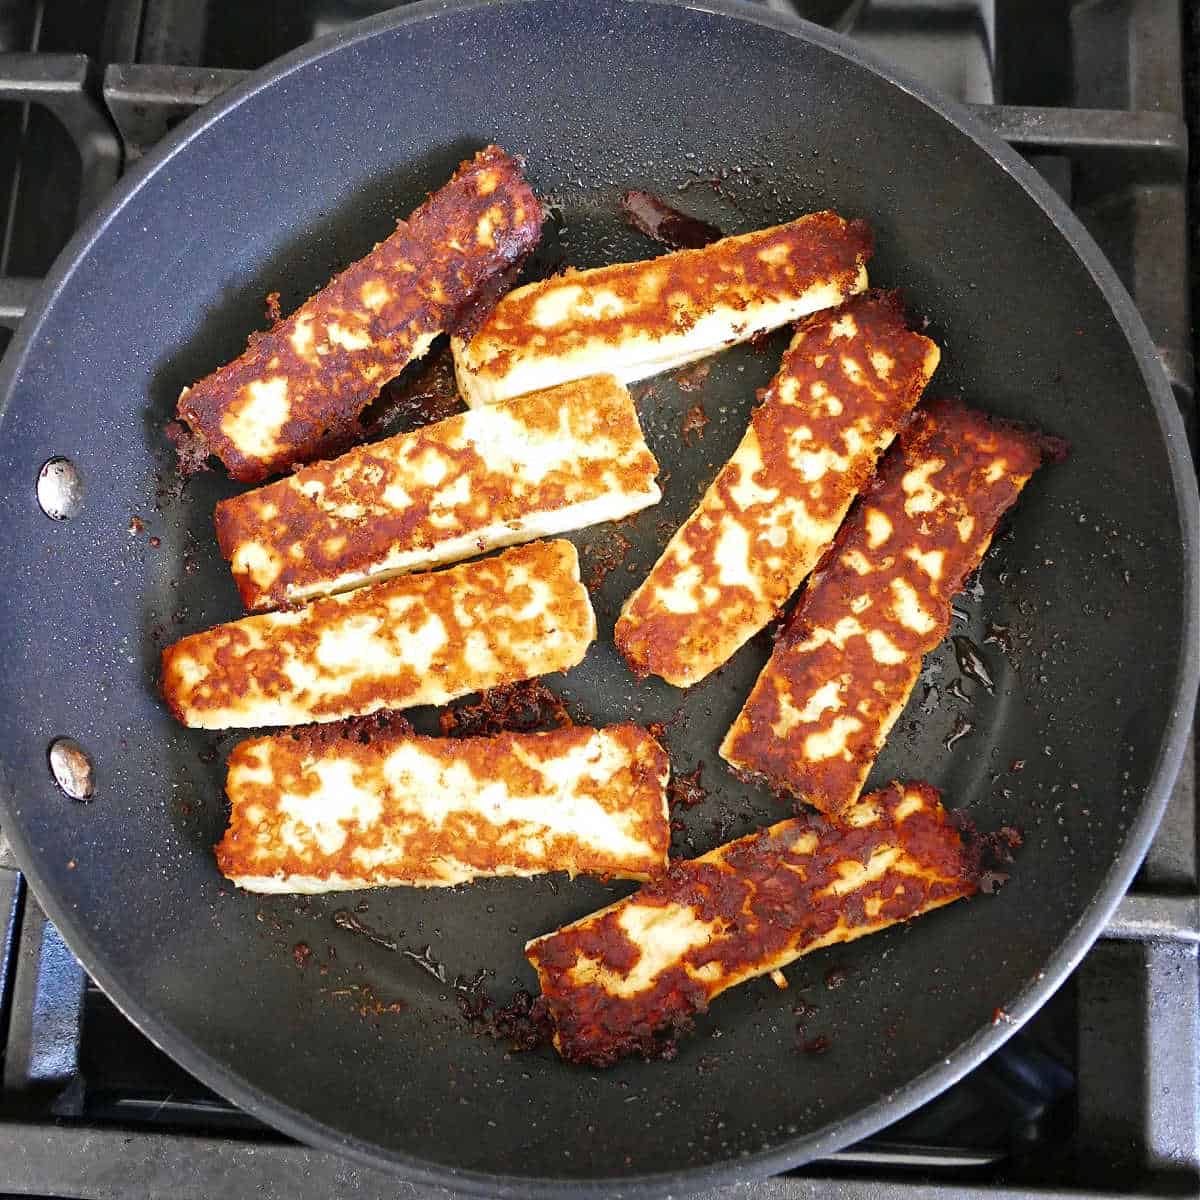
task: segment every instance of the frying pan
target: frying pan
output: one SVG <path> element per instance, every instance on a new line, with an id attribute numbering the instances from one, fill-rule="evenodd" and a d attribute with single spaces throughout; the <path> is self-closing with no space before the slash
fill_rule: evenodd
<path id="1" fill-rule="evenodd" d="M 1143 325 L 1093 242 L 1019 158 L 957 110 L 819 29 L 724 3 L 528 3 L 415 5 L 302 49 L 200 113 L 132 174 L 64 254 L 5 362 L 0 440 L 0 789 L 3 825 L 40 900 L 95 980 L 152 1039 L 219 1092 L 290 1134 L 416 1178 L 486 1194 L 646 1195 L 777 1172 L 861 1138 L 936 1094 L 994 1050 L 1065 979 L 1129 883 L 1154 829 L 1178 766 L 1196 682 L 1196 497 L 1179 418 Z M 900 287 L 945 350 L 935 389 L 1070 439 L 1072 457 L 1035 478 L 966 597 L 955 630 L 979 644 L 995 681 L 993 694 L 967 680 L 968 703 L 945 695 L 958 670 L 948 649 L 934 656 L 873 777 L 927 777 L 984 829 L 1016 824 L 1026 840 L 1004 889 L 795 965 L 786 994 L 763 980 L 722 997 L 672 1064 L 632 1062 L 598 1073 L 471 1035 L 457 1012 L 452 979 L 485 970 L 494 993 L 532 985 L 522 942 L 611 900 L 628 886 L 584 880 L 491 881 L 450 891 L 370 893 L 356 918 L 383 936 L 373 941 L 332 921 L 358 897 L 258 898 L 222 885 L 209 850 L 224 824 L 221 757 L 235 740 L 179 729 L 154 695 L 160 642 L 239 614 L 210 530 L 212 505 L 234 488 L 216 472 L 193 482 L 180 499 L 159 494 L 171 468 L 161 430 L 180 387 L 236 354 L 275 288 L 288 309 L 380 237 L 465 155 L 490 140 L 527 156 L 532 181 L 555 206 L 545 253 L 581 267 L 656 251 L 614 215 L 622 190 L 646 186 L 732 233 L 827 206 L 871 220 L 879 239 L 872 280 Z M 647 436 L 668 473 L 663 503 L 619 531 L 631 544 L 623 563 L 592 582 L 602 636 L 581 667 L 552 683 L 588 719 L 662 721 L 676 771 L 702 766 L 708 801 L 687 812 L 678 850 L 696 853 L 783 814 L 768 794 L 735 782 L 714 753 L 768 651 L 762 637 L 690 693 L 631 678 L 610 647 L 615 611 L 736 442 L 787 334 L 763 351 L 747 346 L 715 358 L 699 393 L 665 377 L 639 390 Z M 35 504 L 35 475 L 56 454 L 78 466 L 84 502 L 73 520 L 49 522 Z M 95 759 L 95 798 L 79 804 L 55 788 L 46 749 L 60 734 L 77 738 Z M 822 1056 L 796 1051 L 795 998 L 817 1009 L 805 1032 L 829 1041 Z M 679 436 L 684 411 L 699 401 L 711 422 L 690 448 Z M 578 534 L 588 572 L 615 535 L 602 528 Z M 973 729 L 945 749 L 960 715 Z"/>

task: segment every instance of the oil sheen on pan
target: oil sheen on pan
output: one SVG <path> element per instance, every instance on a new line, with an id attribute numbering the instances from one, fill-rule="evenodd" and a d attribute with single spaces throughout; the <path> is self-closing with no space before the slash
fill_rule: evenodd
<path id="1" fill-rule="evenodd" d="M 508 545 L 622 517 L 658 501 L 657 462 L 647 447 L 629 391 L 610 376 L 597 376 L 475 410 L 351 451 L 336 460 L 305 466 L 287 478 L 219 503 L 215 516 L 218 541 L 248 610 L 258 610 L 294 603 L 408 571 L 426 569 Z"/>
<path id="2" fill-rule="evenodd" d="M 580 580 L 578 555 L 571 542 L 557 540 L 516 547 L 499 555 L 429 573 L 407 576 L 315 601 L 300 609 L 252 616 L 190 636 L 162 651 L 161 691 L 173 714 L 187 726 L 213 729 L 328 722 L 389 709 L 439 703 L 494 686 L 568 669 L 581 661 L 597 630 L 589 595 Z"/>
<path id="3" fill-rule="evenodd" d="M 718 474 L 694 512 L 673 537 L 647 578 L 626 602 L 614 631 L 618 648 L 637 675 L 656 674 L 678 687 L 691 686 L 721 665 L 773 617 L 819 561 L 857 493 L 919 399 L 941 356 L 934 342 L 908 329 L 903 307 L 894 293 L 868 292 L 802 323 L 735 453 Z"/>
<path id="4" fill-rule="evenodd" d="M 382 242 L 271 330 L 253 336 L 242 356 L 181 392 L 177 415 L 208 452 L 217 456 L 236 480 L 255 483 L 321 454 L 329 443 L 354 432 L 359 415 L 387 381 L 425 353 L 438 334 L 471 327 L 507 286 L 540 237 L 543 211 L 522 175 L 519 161 L 491 145 L 461 165 L 455 175 Z"/>
<path id="5" fill-rule="evenodd" d="M 550 731 L 448 739 L 413 736 L 407 729 L 386 728 L 361 737 L 330 726 L 243 741 L 231 753 L 226 787 L 232 806 L 229 827 L 215 852 L 220 871 L 244 889 L 261 892 L 310 893 L 384 886 L 450 886 L 486 876 L 538 874 L 553 871 L 646 879 L 665 870 L 670 836 L 665 788 L 669 771 L 667 755 L 649 733 L 629 723 L 596 730 L 578 726 Z"/>
<path id="6" fill-rule="evenodd" d="M 872 249 L 870 229 L 861 221 L 846 221 L 834 212 L 820 212 L 774 227 L 723 239 L 699 249 L 681 250 L 651 260 L 573 271 L 517 289 L 503 299 L 472 340 L 452 340 L 460 392 L 472 407 L 605 371 L 628 383 L 688 363 L 837 303 L 867 286 L 866 264 Z"/>
<path id="7" fill-rule="evenodd" d="M 694 860 L 674 861 L 667 873 L 624 900 L 529 943 L 525 953 L 537 971 L 559 1053 L 571 1062 L 604 1067 L 630 1054 L 659 1057 L 673 1053 L 674 1038 L 723 991 L 749 979 L 772 972 L 821 947 L 853 940 L 974 893 L 978 859 L 944 812 L 937 791 L 926 783 L 895 784 L 860 799 L 837 825 L 816 814 L 792 818 L 718 848 Z"/>
<path id="8" fill-rule="evenodd" d="M 923 406 L 893 448 L 816 571 L 743 708 L 721 745 L 721 754 L 738 772 L 783 790 L 825 812 L 836 815 L 853 803 L 919 675 L 923 656 L 945 637 L 951 621 L 951 600 L 985 555 L 997 524 L 1045 457 L 1063 454 L 1061 442 L 994 420 L 957 402 L 936 401 Z"/>

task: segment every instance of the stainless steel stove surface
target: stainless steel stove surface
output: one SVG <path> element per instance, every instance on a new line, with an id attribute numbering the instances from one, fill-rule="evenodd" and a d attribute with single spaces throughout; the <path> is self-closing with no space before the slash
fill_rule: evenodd
<path id="1" fill-rule="evenodd" d="M 941 1097 L 873 1139 L 794 1173 L 727 1193 L 780 1200 L 802 1197 L 1174 1196 L 1200 1194 L 1200 944 L 1194 758 L 1191 752 L 1162 828 L 1132 891 L 1108 930 L 1056 997 L 995 1056 Z M 880 54 L 976 108 L 978 116 L 1026 155 L 1073 206 L 1113 262 L 1144 315 L 1191 431 L 1196 429 L 1189 302 L 1187 76 L 1196 75 L 1200 18 L 1176 0 L 1111 0 L 1050 4 L 1040 0 L 769 0 L 856 36 Z M 422 1196 L 430 1193 L 288 1141 L 208 1091 L 144 1039 L 88 980 L 24 885 L 0 833 L 0 1193 L 54 1196 Z M 5 201 L 0 259 L 0 326 L 13 329 L 44 272 L 77 224 L 132 162 L 189 113 L 262 64 L 313 37 L 388 6 L 367 0 L 0 0 L 0 195 Z M 1200 119 L 1200 83 L 1190 96 L 1192 117 Z"/>

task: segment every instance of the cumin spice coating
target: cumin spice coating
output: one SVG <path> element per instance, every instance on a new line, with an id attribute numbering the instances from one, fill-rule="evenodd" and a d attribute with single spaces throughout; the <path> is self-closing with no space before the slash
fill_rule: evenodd
<path id="1" fill-rule="evenodd" d="M 503 732 L 530 732 L 538 729 L 565 728 L 574 724 L 562 700 L 539 679 L 532 679 L 495 687 L 482 693 L 475 703 L 460 703 L 438 714 L 440 735 L 448 737 L 490 736 Z"/>
<path id="2" fill-rule="evenodd" d="M 690 448 L 697 441 L 703 439 L 706 427 L 710 422 L 702 403 L 696 403 L 687 410 L 681 424 L 680 434 L 685 444 Z"/>
<path id="3" fill-rule="evenodd" d="M 799 329 L 736 451 L 709 487 L 696 510 L 678 530 L 643 583 L 626 601 L 614 631 L 618 648 L 636 675 L 656 674 L 678 687 L 690 687 L 721 665 L 773 617 L 819 561 L 860 488 L 868 481 L 880 453 L 889 445 L 915 405 L 940 358 L 936 344 L 910 330 L 898 296 L 875 291 L 809 318 Z"/>
<path id="4" fill-rule="evenodd" d="M 286 478 L 220 502 L 214 515 L 217 537 L 248 610 L 282 606 L 401 573 L 433 567 L 504 546 L 628 515 L 658 500 L 657 463 L 646 445 L 630 393 L 610 376 L 597 376 L 455 416 L 351 451 L 336 460 L 308 465 Z"/>
<path id="5" fill-rule="evenodd" d="M 674 773 L 668 785 L 667 794 L 669 808 L 673 812 L 680 808 L 690 809 L 704 802 L 707 798 L 707 792 L 701 781 L 703 764 L 698 762 L 691 773 Z"/>
<path id="6" fill-rule="evenodd" d="M 578 555 L 569 541 L 536 542 L 441 571 L 407 576 L 313 602 L 298 610 L 252 616 L 186 637 L 162 652 L 161 691 L 173 714 L 183 723 L 198 728 L 240 728 L 336 721 L 349 716 L 444 702 L 503 683 L 568 669 L 580 662 L 595 635 L 595 617 L 579 575 Z"/>
<path id="7" fill-rule="evenodd" d="M 678 367 L 840 302 L 866 287 L 866 263 L 873 249 L 868 226 L 827 211 L 804 216 L 785 224 L 725 238 L 698 249 L 679 250 L 654 259 L 574 271 L 513 290 L 498 305 L 473 339 L 452 339 L 460 391 L 472 407 L 605 371 L 627 383 Z"/>
<path id="8" fill-rule="evenodd" d="M 997 524 L 1045 457 L 1062 454 L 1062 444 L 1030 431 L 996 421 L 957 402 L 935 401 L 923 406 L 900 437 L 815 573 L 719 752 L 735 769 L 834 816 L 852 803 L 919 676 L 923 655 L 938 645 L 951 627 L 951 600 L 986 553 Z"/>
<path id="9" fill-rule="evenodd" d="M 427 350 L 438 333 L 471 333 L 507 288 L 540 237 L 543 211 L 522 175 L 519 161 L 492 145 L 461 165 L 452 178 L 366 256 L 346 269 L 289 317 L 253 337 L 242 356 L 181 392 L 176 415 L 237 480 L 255 483 L 319 455 L 357 430 L 358 417 L 384 384 Z"/>
<path id="10" fill-rule="evenodd" d="M 853 940 L 974 893 L 977 857 L 943 809 L 936 789 L 925 783 L 894 784 L 859 800 L 837 825 L 818 815 L 794 817 L 689 861 L 679 861 L 632 896 L 526 945 L 555 1029 L 554 1044 L 565 1060 L 604 1067 L 631 1053 L 655 1058 L 726 988 L 778 969 L 820 947 Z"/>
<path id="11" fill-rule="evenodd" d="M 669 767 L 664 750 L 642 728 L 624 723 L 597 730 L 578 726 L 550 731 L 448 739 L 415 736 L 401 729 L 379 731 L 367 742 L 281 734 L 243 741 L 230 754 L 227 785 L 231 806 L 230 826 L 215 852 L 220 871 L 244 889 L 261 892 L 308 893 L 385 886 L 450 886 L 484 876 L 531 875 L 553 871 L 646 879 L 665 869 L 669 836 L 665 788 Z"/>

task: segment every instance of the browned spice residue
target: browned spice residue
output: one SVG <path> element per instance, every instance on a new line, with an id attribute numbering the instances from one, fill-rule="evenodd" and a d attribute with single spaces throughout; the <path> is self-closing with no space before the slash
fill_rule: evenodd
<path id="1" fill-rule="evenodd" d="M 584 576 L 584 584 L 590 590 L 596 590 L 612 571 L 623 565 L 627 554 L 631 548 L 631 543 L 619 530 L 609 526 L 602 531 L 585 551 L 586 572 Z"/>
<path id="2" fill-rule="evenodd" d="M 439 713 L 439 729 L 442 736 L 455 737 L 493 736 L 502 732 L 522 732 L 571 727 L 574 723 L 561 699 L 539 680 L 533 679 L 490 689 L 481 693 L 477 702 L 458 704 Z"/>
<path id="3" fill-rule="evenodd" d="M 298 942 L 293 948 L 292 954 L 296 965 L 300 968 L 305 968 L 311 959 L 312 951 L 310 946 L 303 942 Z"/>
<path id="4" fill-rule="evenodd" d="M 347 986 L 330 989 L 321 989 L 323 993 L 336 998 L 349 997 L 351 1006 L 361 1018 L 367 1018 L 401 1014 L 407 1010 L 407 1004 L 401 1000 L 387 1001 L 378 996 L 368 984 L 351 983 Z M 321 974 L 328 974 L 328 967 L 321 964 Z"/>
<path id="5" fill-rule="evenodd" d="M 704 359 L 679 369 L 674 375 L 675 381 L 680 390 L 686 393 L 695 393 L 703 390 L 708 380 L 711 370 L 711 360 Z"/>
<path id="6" fill-rule="evenodd" d="M 314 752 L 335 745 L 341 741 L 351 741 L 367 746 L 375 736 L 386 732 L 398 736 L 412 734 L 412 725 L 402 714 L 391 710 L 381 710 L 368 715 L 347 718 L 334 722 L 309 725 L 294 729 L 290 735 L 294 741 L 302 742 Z"/>
<path id="7" fill-rule="evenodd" d="M 668 804 L 673 811 L 677 808 L 690 809 L 707 800 L 707 793 L 701 784 L 702 764 L 698 764 L 690 774 L 674 774 L 668 783 L 667 792 Z"/>
<path id="8" fill-rule="evenodd" d="M 691 446 L 697 441 L 703 439 L 705 428 L 710 423 L 702 404 L 698 403 L 689 408 L 685 414 L 681 427 L 681 435 L 686 445 Z"/>
<path id="9" fill-rule="evenodd" d="M 206 441 L 179 421 L 170 421 L 164 428 L 165 435 L 175 450 L 177 463 L 178 479 L 164 482 L 159 489 L 161 500 L 165 502 L 180 498 L 183 482 L 191 476 L 211 468 L 210 450 Z"/>
<path id="10" fill-rule="evenodd" d="M 381 999 L 369 988 L 365 987 L 361 989 L 358 1013 L 362 1017 L 402 1014 L 408 1008 L 404 1001 L 396 1000 L 388 1002 Z"/>
<path id="11" fill-rule="evenodd" d="M 847 973 L 845 969 L 840 967 L 830 968 L 825 974 L 824 979 L 826 988 L 830 990 L 835 990 L 841 987 L 846 981 L 847 977 Z"/>
<path id="12" fill-rule="evenodd" d="M 282 320 L 282 311 L 280 305 L 280 295 L 279 291 L 268 292 L 265 298 L 265 317 L 272 325 Z"/>
<path id="13" fill-rule="evenodd" d="M 532 1050 L 549 1043 L 553 1030 L 546 1001 L 542 997 L 535 998 L 526 990 L 517 990 L 509 1001 L 499 1004 L 486 990 L 480 977 L 470 981 L 455 981 L 459 1010 L 473 1033 L 507 1043 L 513 1050 L 524 1051 Z"/>

